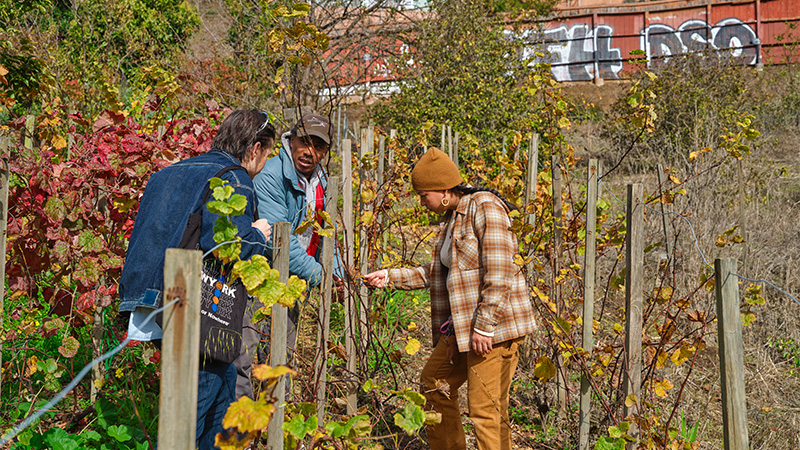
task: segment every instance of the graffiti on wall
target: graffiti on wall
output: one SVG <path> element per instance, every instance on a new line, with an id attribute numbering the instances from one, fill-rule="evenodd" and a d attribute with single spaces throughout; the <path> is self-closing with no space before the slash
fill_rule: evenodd
<path id="1" fill-rule="evenodd" d="M 559 81 L 588 81 L 594 79 L 596 74 L 606 80 L 619 79 L 624 63 L 621 49 L 613 46 L 614 28 L 609 25 L 600 25 L 592 28 L 587 24 L 578 24 L 570 27 L 563 26 L 545 30 L 541 33 L 524 32 L 522 37 L 532 42 L 544 42 L 528 48 L 524 57 L 533 57 L 535 61 L 549 63 L 554 77 Z M 740 59 L 743 64 L 754 65 L 758 63 L 759 47 L 760 43 L 754 30 L 737 18 L 727 18 L 712 26 L 705 21 L 693 19 L 685 22 L 675 29 L 665 24 L 653 24 L 641 30 L 639 37 L 639 48 L 645 52 L 649 65 L 668 61 L 671 56 L 709 50 L 724 50 L 727 54 Z M 543 52 L 545 57 L 536 57 L 536 52 Z"/>

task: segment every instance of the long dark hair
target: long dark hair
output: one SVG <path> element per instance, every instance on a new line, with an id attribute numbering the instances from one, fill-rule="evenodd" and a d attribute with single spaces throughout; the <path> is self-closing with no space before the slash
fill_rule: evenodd
<path id="1" fill-rule="evenodd" d="M 488 192 L 493 194 L 501 200 L 510 211 L 519 211 L 519 208 L 505 198 L 496 190 L 488 188 L 477 186 L 473 186 L 460 184 L 451 189 L 459 194 L 466 195 L 471 194 L 479 192 Z"/>
<path id="2" fill-rule="evenodd" d="M 265 146 L 274 141 L 276 133 L 267 113 L 253 109 L 251 110 L 235 110 L 222 122 L 211 147 L 229 153 L 241 161 L 245 160 L 251 148 L 258 142 Z"/>

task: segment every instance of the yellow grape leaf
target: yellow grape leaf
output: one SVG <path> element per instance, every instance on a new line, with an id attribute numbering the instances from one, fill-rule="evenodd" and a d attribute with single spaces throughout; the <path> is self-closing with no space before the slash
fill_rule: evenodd
<path id="1" fill-rule="evenodd" d="M 631 394 L 627 395 L 625 401 L 625 405 L 626 407 L 630 407 L 637 403 L 637 399 L 636 394 Z"/>
<path id="2" fill-rule="evenodd" d="M 274 368 L 266 364 L 260 364 L 262 365 L 257 365 L 252 368 L 252 375 L 260 381 L 276 381 L 280 376 L 288 374 L 294 376 L 297 372 L 285 366 L 278 366 Z"/>
<path id="3" fill-rule="evenodd" d="M 656 288 L 656 294 L 658 298 L 662 300 L 667 301 L 671 299 L 673 295 L 673 288 L 669 286 L 664 286 L 659 289 L 660 288 Z"/>
<path id="4" fill-rule="evenodd" d="M 665 379 L 664 380 L 653 385 L 654 392 L 657 396 L 662 398 L 667 396 L 667 391 L 674 387 L 672 383 L 669 380 Z"/>
<path id="5" fill-rule="evenodd" d="M 247 434 L 239 433 L 230 433 L 228 437 L 224 437 L 224 433 L 218 433 L 215 437 L 215 447 L 221 450 L 239 450 L 245 448 L 254 440 L 257 435 L 255 431 Z"/>
<path id="6" fill-rule="evenodd" d="M 670 358 L 675 365 L 680 365 L 686 361 L 691 357 L 696 350 L 696 347 L 688 345 L 685 345 L 680 348 L 674 351 Z"/>
<path id="7" fill-rule="evenodd" d="M 538 287 L 534 286 L 532 288 L 532 294 L 539 298 L 541 300 L 545 302 L 549 301 L 549 297 L 544 293 L 539 290 Z"/>
<path id="8" fill-rule="evenodd" d="M 67 141 L 61 136 L 57 136 L 53 139 L 52 144 L 54 148 L 60 150 L 66 147 L 67 143 Z"/>
<path id="9" fill-rule="evenodd" d="M 665 351 L 664 350 L 660 350 L 657 356 L 656 367 L 659 369 L 663 368 L 669 358 L 669 354 Z"/>
<path id="10" fill-rule="evenodd" d="M 415 331 L 418 327 L 416 323 L 414 322 L 410 322 L 407 328 L 409 332 L 410 331 Z"/>
<path id="11" fill-rule="evenodd" d="M 556 368 L 549 357 L 545 356 L 541 356 L 535 365 L 534 372 L 535 376 L 544 382 L 552 378 L 556 375 Z"/>
<path id="12" fill-rule="evenodd" d="M 519 254 L 515 254 L 514 258 L 514 262 L 516 265 L 521 267 L 526 265 L 531 262 L 533 258 L 531 257 L 524 258 Z"/>
<path id="13" fill-rule="evenodd" d="M 138 204 L 138 200 L 133 198 L 119 197 L 121 198 L 114 198 L 112 202 L 114 209 L 122 213 L 128 212 L 132 208 L 137 204 Z"/>
<path id="14" fill-rule="evenodd" d="M 36 355 L 32 355 L 27 361 L 27 368 L 25 372 L 26 377 L 30 377 L 32 375 L 37 372 L 38 368 L 37 361 L 38 363 L 38 358 Z"/>
<path id="15" fill-rule="evenodd" d="M 432 411 L 426 411 L 425 413 L 425 417 L 424 424 L 427 425 L 433 425 L 441 423 L 442 419 L 442 414 L 438 412 Z"/>
<path id="16" fill-rule="evenodd" d="M 363 225 L 367 226 L 371 225 L 374 221 L 374 215 L 372 211 L 367 210 L 361 215 L 360 219 L 360 223 Z"/>
<path id="17" fill-rule="evenodd" d="M 371 391 L 374 387 L 374 382 L 372 379 L 368 379 L 362 386 L 363 391 L 367 393 Z"/>
<path id="18" fill-rule="evenodd" d="M 754 322 L 756 318 L 755 314 L 749 311 L 748 311 L 741 313 L 741 322 L 743 326 L 747 326 Z"/>
<path id="19" fill-rule="evenodd" d="M 415 354 L 420 350 L 421 346 L 420 342 L 416 339 L 412 338 L 410 338 L 407 343 L 405 347 L 406 354 L 413 355 Z"/>
<path id="20" fill-rule="evenodd" d="M 255 432 L 266 428 L 275 409 L 274 405 L 263 400 L 255 401 L 245 395 L 230 405 L 223 420 L 223 427 L 230 428 L 236 427 L 239 431 L 246 432 Z"/>
<path id="21" fill-rule="evenodd" d="M 376 192 L 371 189 L 366 189 L 361 191 L 360 196 L 361 194 L 361 199 L 363 203 L 368 203 L 376 197 Z"/>

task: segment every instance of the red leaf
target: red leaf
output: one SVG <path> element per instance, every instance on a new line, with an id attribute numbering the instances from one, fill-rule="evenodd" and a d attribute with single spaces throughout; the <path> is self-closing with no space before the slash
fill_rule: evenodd
<path id="1" fill-rule="evenodd" d="M 110 110 L 104 110 L 97 119 L 92 126 L 92 132 L 96 133 L 103 129 L 107 127 L 116 126 L 121 124 L 124 122 L 125 118 L 123 114 L 114 112 Z"/>
<path id="2" fill-rule="evenodd" d="M 97 292 L 95 290 L 91 290 L 80 295 L 75 303 L 75 308 L 79 311 L 84 311 L 89 310 L 94 308 L 97 296 Z"/>

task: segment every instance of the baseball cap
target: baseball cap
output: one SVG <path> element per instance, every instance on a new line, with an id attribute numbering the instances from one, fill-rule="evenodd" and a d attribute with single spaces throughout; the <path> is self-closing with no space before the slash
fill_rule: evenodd
<path id="1" fill-rule="evenodd" d="M 331 127 L 330 122 L 326 117 L 312 113 L 302 116 L 301 118 L 294 127 L 297 136 L 303 137 L 308 136 L 315 136 L 321 138 L 326 144 L 330 145 L 331 141 L 330 135 Z"/>

